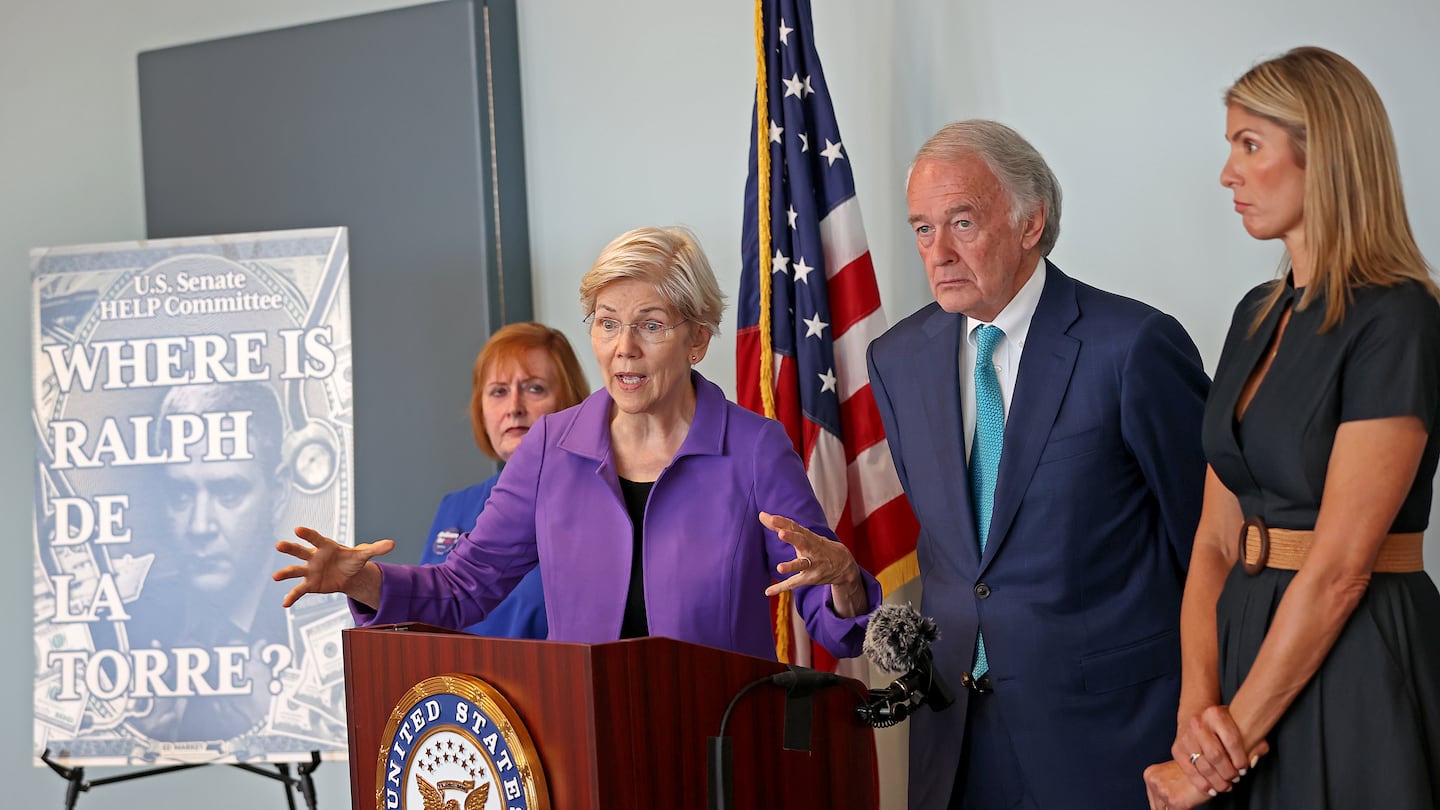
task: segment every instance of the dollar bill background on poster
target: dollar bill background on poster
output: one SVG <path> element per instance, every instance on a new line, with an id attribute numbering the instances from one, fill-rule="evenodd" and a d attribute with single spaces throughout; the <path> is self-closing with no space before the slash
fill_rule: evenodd
<path id="1" fill-rule="evenodd" d="M 344 757 L 346 741 L 340 631 L 352 623 L 343 597 L 309 595 L 287 611 L 279 603 L 292 583 L 274 583 L 268 575 L 287 561 L 273 546 L 296 525 L 314 525 L 344 544 L 353 544 L 353 440 L 347 234 L 343 227 L 35 249 L 31 254 L 36 499 L 33 522 L 35 631 L 34 749 L 68 765 L 141 765 L 204 762 L 282 762 Z"/>

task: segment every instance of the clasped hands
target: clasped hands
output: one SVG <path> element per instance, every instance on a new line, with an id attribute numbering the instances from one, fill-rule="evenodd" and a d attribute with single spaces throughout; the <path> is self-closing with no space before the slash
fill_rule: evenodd
<path id="1" fill-rule="evenodd" d="M 1205 709 L 1181 724 L 1171 750 L 1174 759 L 1148 767 L 1144 774 L 1150 810 L 1188 810 L 1232 789 L 1270 748 L 1264 739 L 1248 750 L 1227 706 L 1215 705 Z"/>

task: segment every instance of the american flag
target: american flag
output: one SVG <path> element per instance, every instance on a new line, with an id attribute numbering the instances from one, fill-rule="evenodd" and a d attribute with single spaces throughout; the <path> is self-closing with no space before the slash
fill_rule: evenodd
<path id="1" fill-rule="evenodd" d="M 916 574 L 915 545 L 918 527 L 897 478 L 867 378 L 866 346 L 886 328 L 850 166 L 815 46 L 809 0 L 757 0 L 757 28 L 757 85 L 742 235 L 743 261 L 737 331 L 737 389 L 739 404 L 782 421 L 803 461 L 830 525 L 864 568 L 876 574 L 887 594 Z M 833 670 L 833 660 L 818 645 L 788 644 L 788 599 L 777 622 L 777 649 L 782 659 Z M 773 392 L 773 414 L 765 406 L 767 382 Z M 762 317 L 767 296 L 770 316 L 767 337 Z M 773 358 L 769 375 L 764 367 L 767 357 Z M 760 197 L 768 188 L 768 206 Z"/>

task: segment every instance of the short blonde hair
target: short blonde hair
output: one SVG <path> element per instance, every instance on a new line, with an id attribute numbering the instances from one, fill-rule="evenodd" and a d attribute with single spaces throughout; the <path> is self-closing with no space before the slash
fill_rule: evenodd
<path id="1" fill-rule="evenodd" d="M 520 363 L 529 351 L 539 349 L 548 352 L 559 378 L 551 381 L 556 387 L 557 411 L 576 405 L 591 392 L 573 348 L 562 332 L 535 322 L 521 322 L 505 326 L 495 332 L 480 350 L 473 366 L 472 389 L 469 411 L 473 435 L 478 448 L 492 459 L 501 460 L 485 428 L 483 414 L 483 387 L 488 374 L 503 363 Z"/>
<path id="2" fill-rule="evenodd" d="M 1223 100 L 1286 130 L 1296 162 L 1305 172 L 1303 203 L 1305 244 L 1313 262 L 1313 274 L 1299 306 L 1307 306 L 1323 293 L 1327 308 L 1321 331 L 1327 331 L 1343 320 L 1354 287 L 1391 286 L 1410 280 L 1419 282 L 1440 298 L 1429 268 L 1414 239 L 1406 210 L 1394 140 L 1386 110 L 1375 88 L 1356 66 L 1337 54 L 1319 47 L 1300 47 L 1251 68 L 1227 90 Z M 1275 289 L 1262 303 L 1251 333 L 1279 301 L 1284 285 L 1276 282 Z"/>
<path id="3" fill-rule="evenodd" d="M 644 227 L 628 231 L 615 238 L 603 249 L 588 272 L 582 277 L 579 290 L 582 309 L 585 315 L 593 315 L 599 290 L 613 281 L 632 279 L 647 283 L 678 310 L 682 318 L 704 326 L 712 336 L 718 334 L 725 299 L 703 250 L 693 232 L 682 226 Z"/>

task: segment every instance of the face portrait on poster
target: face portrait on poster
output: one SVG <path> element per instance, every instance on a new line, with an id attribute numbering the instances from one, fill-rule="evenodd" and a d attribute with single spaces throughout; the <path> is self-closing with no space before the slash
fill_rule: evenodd
<path id="1" fill-rule="evenodd" d="M 182 762 L 280 762 L 343 754 L 346 745 L 340 631 L 351 623 L 343 598 L 306 599 L 289 612 L 279 606 L 287 588 L 268 576 L 284 562 L 273 545 L 296 525 L 331 525 L 344 543 L 353 535 L 353 437 L 346 231 L 334 228 L 32 250 L 36 497 L 34 519 L 35 749 L 69 764 L 160 764 Z"/>

